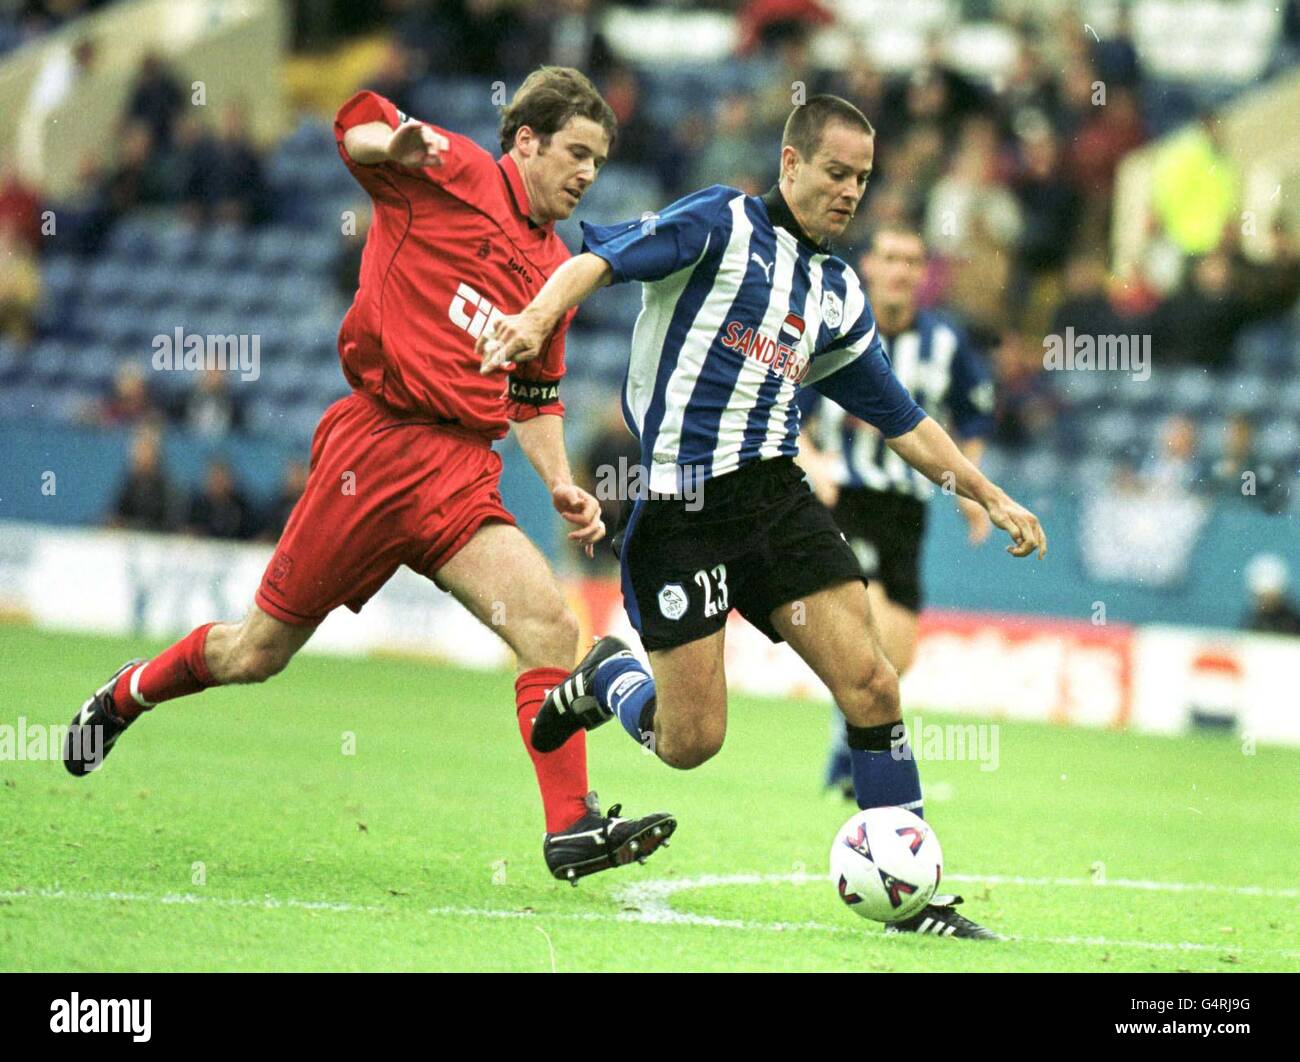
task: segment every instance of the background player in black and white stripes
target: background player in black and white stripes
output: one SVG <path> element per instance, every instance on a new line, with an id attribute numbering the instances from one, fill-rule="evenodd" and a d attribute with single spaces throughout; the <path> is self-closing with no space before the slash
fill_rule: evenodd
<path id="1" fill-rule="evenodd" d="M 901 677 L 915 657 L 918 614 L 923 602 L 920 561 L 926 523 L 926 505 L 934 486 L 889 449 L 878 431 L 807 390 L 799 461 L 808 471 L 818 497 L 829 507 L 860 563 L 884 650 Z M 881 338 L 896 375 L 923 409 L 946 420 L 965 457 L 978 466 L 992 422 L 993 386 L 982 357 L 960 325 L 940 310 L 919 308 L 918 297 L 925 274 L 926 248 L 920 232 L 903 223 L 881 225 L 859 264 L 877 315 Z M 836 712 L 826 772 L 827 787 L 841 787 L 852 797 L 851 763 L 842 718 Z M 957 495 L 958 505 L 969 526 L 969 542 L 979 546 L 992 529 L 984 508 Z"/>

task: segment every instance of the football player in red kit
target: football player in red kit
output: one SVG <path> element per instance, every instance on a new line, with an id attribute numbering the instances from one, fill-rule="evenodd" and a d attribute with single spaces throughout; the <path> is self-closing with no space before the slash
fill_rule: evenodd
<path id="1" fill-rule="evenodd" d="M 427 576 L 502 637 L 517 656 L 516 712 L 524 743 L 533 761 L 545 811 L 544 855 L 554 876 L 569 880 L 647 856 L 671 835 L 676 821 L 664 813 L 633 820 L 602 814 L 587 786 L 584 732 L 553 753 L 537 753 L 530 745 L 531 724 L 547 691 L 566 676 L 577 656 L 578 625 L 543 555 L 520 531 L 499 497 L 500 458 L 491 444 L 511 430 L 572 529 L 568 536 L 588 551 L 605 533 L 596 500 L 573 483 L 564 445 L 560 383 L 568 317 L 553 332 L 544 355 L 502 380 L 481 376 L 474 341 L 494 318 L 523 309 L 569 253 L 554 231 L 554 222 L 569 216 L 605 162 L 615 130 L 614 114 L 588 79 L 577 70 L 551 67 L 530 74 L 502 115 L 500 159 L 455 132 L 409 118 L 380 96 L 363 91 L 344 104 L 333 123 L 340 157 L 373 201 L 373 216 L 362 259 L 358 291 L 339 331 L 339 355 L 352 392 L 325 411 L 312 440 L 310 475 L 243 622 L 205 624 L 152 660 L 128 662 L 83 704 L 69 733 L 63 759 L 69 772 L 81 776 L 98 767 L 124 729 L 159 703 L 220 685 L 263 681 L 281 671 L 326 615 L 342 604 L 357 612 L 403 564 Z"/>

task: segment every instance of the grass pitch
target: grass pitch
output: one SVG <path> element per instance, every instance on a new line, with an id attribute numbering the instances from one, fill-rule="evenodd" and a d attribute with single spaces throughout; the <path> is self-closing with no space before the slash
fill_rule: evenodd
<path id="1" fill-rule="evenodd" d="M 946 887 L 965 895 L 971 916 L 1016 939 L 998 944 L 889 937 L 842 906 L 823 875 L 830 838 L 853 808 L 818 792 L 828 723 L 820 706 L 733 696 L 727 745 L 716 759 L 694 772 L 674 772 L 643 753 L 612 725 L 589 736 L 591 778 L 606 805 L 621 800 L 630 812 L 672 809 L 682 823 L 672 846 L 647 862 L 586 879 L 577 890 L 549 878 L 540 856 L 541 811 L 514 719 L 512 677 L 402 661 L 302 657 L 266 686 L 216 690 L 164 705 L 127 734 L 99 773 L 73 780 L 56 760 L 0 760 L 0 970 L 620 970 L 1047 971 L 1300 970 L 1296 852 L 1300 851 L 1300 750 L 1264 748 L 1246 756 L 1235 739 L 1198 736 L 1175 740 L 1019 723 L 1001 725 L 999 769 L 982 772 L 976 762 L 923 761 L 927 816 L 944 845 Z M 0 724 L 66 724 L 87 693 L 125 659 L 160 646 L 2 626 Z"/>

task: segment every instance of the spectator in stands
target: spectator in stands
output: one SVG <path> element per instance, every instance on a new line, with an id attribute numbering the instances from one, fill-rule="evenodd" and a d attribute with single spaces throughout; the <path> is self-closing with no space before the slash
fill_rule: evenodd
<path id="1" fill-rule="evenodd" d="M 146 124 L 136 121 L 126 123 L 123 129 L 118 163 L 104 180 L 100 193 L 102 203 L 107 212 L 110 224 L 122 215 L 143 206 L 159 204 L 170 200 L 172 192 L 163 174 L 155 164 L 157 158 L 152 133 Z"/>
<path id="2" fill-rule="evenodd" d="M 149 128 L 155 147 L 164 150 L 170 148 L 174 125 L 186 102 L 186 97 L 177 79 L 158 53 L 152 51 L 145 54 L 128 100 L 126 114 L 128 120 L 137 121 Z"/>
<path id="3" fill-rule="evenodd" d="M 1118 4 L 1116 11 L 1116 18 L 1110 33 L 1092 45 L 1093 57 L 1101 80 L 1111 87 L 1138 88 L 1142 79 L 1140 58 L 1132 37 L 1132 26 L 1130 4 Z"/>
<path id="4" fill-rule="evenodd" d="M 89 255 L 97 252 L 111 229 L 115 216 L 107 196 L 108 184 L 94 152 L 87 151 L 78 164 L 74 191 L 52 207 L 55 220 L 54 246 L 61 250 L 80 255 Z"/>
<path id="5" fill-rule="evenodd" d="M 993 352 L 992 362 L 995 378 L 995 422 L 993 441 L 998 445 L 1014 450 L 1022 450 L 1042 440 L 1058 413 L 1060 404 L 1048 382 L 1043 364 L 1043 353 L 1023 333 L 1009 329 L 1001 337 Z"/>
<path id="6" fill-rule="evenodd" d="M 415 72 L 421 61 L 419 52 L 407 47 L 405 42 L 390 41 L 381 59 L 379 68 L 366 87 L 392 101 L 397 108 L 406 114 L 413 114 L 418 109 L 413 106 L 411 94 L 417 80 Z"/>
<path id="7" fill-rule="evenodd" d="M 1190 128 L 1160 149 L 1154 163 L 1152 189 L 1154 211 L 1164 230 L 1185 255 L 1204 255 L 1218 247 L 1228 224 L 1235 224 L 1241 197 L 1241 180 L 1237 164 L 1226 149 L 1221 122 L 1213 112 L 1207 111 Z"/>
<path id="8" fill-rule="evenodd" d="M 458 75 L 492 80 L 513 76 L 529 66 L 532 58 L 526 35 L 527 24 L 505 0 L 443 0 L 437 5 L 414 10 L 405 19 L 410 25 L 422 27 L 417 36 L 407 32 L 400 35 L 403 40 L 421 42 L 424 46 L 423 67 L 438 76 Z"/>
<path id="9" fill-rule="evenodd" d="M 1257 274 L 1259 280 L 1247 287 L 1238 281 L 1231 253 L 1221 248 L 1195 259 L 1183 284 L 1158 307 L 1152 321 L 1153 346 L 1161 360 L 1201 365 L 1216 370 L 1230 365 L 1235 338 L 1247 324 L 1266 316 L 1280 313 L 1293 301 L 1300 286 L 1300 271 L 1294 262 L 1279 261 L 1273 278 L 1263 279 L 1267 267 L 1259 267 Z"/>
<path id="10" fill-rule="evenodd" d="M 143 370 L 133 362 L 124 362 L 119 365 L 114 377 L 111 393 L 90 408 L 88 420 L 102 427 L 116 427 L 131 426 L 160 420 L 159 412 L 150 395 Z"/>
<path id="11" fill-rule="evenodd" d="M 1253 558 L 1246 568 L 1246 581 L 1251 596 L 1250 609 L 1243 621 L 1244 628 L 1255 632 L 1300 636 L 1300 608 L 1288 599 L 1289 571 L 1284 559 L 1274 554 L 1260 554 Z"/>
<path id="12" fill-rule="evenodd" d="M 191 149 L 184 198 L 187 211 L 196 222 L 224 221 L 244 225 L 255 224 L 264 219 L 268 199 L 261 161 L 248 135 L 242 106 L 230 103 L 221 112 L 219 132 L 216 136 L 205 135 Z"/>
<path id="13" fill-rule="evenodd" d="M 1013 126 L 1018 126 L 1024 113 L 1032 113 L 1036 118 L 1045 112 L 1049 120 L 1056 114 L 1058 103 L 1058 86 L 1039 46 L 1029 34 L 1022 32 L 1014 59 L 1006 74 L 1006 80 L 1000 98 Z"/>
<path id="14" fill-rule="evenodd" d="M 525 52 L 516 45 L 512 59 L 530 68 L 543 63 L 581 69 L 599 83 L 615 63 L 614 56 L 600 28 L 603 15 L 603 3 L 598 0 L 550 0 L 530 8 L 535 16 L 527 35 L 529 51 Z"/>
<path id="15" fill-rule="evenodd" d="M 108 521 L 111 526 L 135 530 L 169 532 L 178 530 L 184 523 L 187 511 L 185 494 L 175 487 L 163 469 L 161 459 L 161 438 L 157 428 L 151 424 L 140 427 L 133 436 L 126 478 L 120 488 Z"/>
<path id="16" fill-rule="evenodd" d="M 605 407 L 596 433 L 587 446 L 577 467 L 576 482 L 600 501 L 602 519 L 613 537 L 636 498 L 624 496 L 639 483 L 648 489 L 647 477 L 639 471 L 641 458 L 639 444 L 628 430 L 618 406 Z M 598 550 L 596 556 L 611 565 L 616 561 L 612 551 Z"/>
<path id="17" fill-rule="evenodd" d="M 0 297 L 0 336 L 20 346 L 27 346 L 35 334 L 34 317 L 41 298 L 41 282 L 39 266 L 34 254 L 12 220 L 0 220 Z"/>
<path id="18" fill-rule="evenodd" d="M 833 24 L 835 20 L 834 14 L 820 0 L 745 0 L 738 11 L 738 27 L 739 31 L 738 50 L 741 55 L 750 55 L 763 44 L 770 44 L 776 39 L 805 34 L 808 30 Z"/>
<path id="19" fill-rule="evenodd" d="M 894 143 L 902 133 L 901 115 L 888 80 L 865 52 L 861 52 L 851 58 L 849 67 L 840 75 L 830 75 L 817 87 L 817 91 L 838 95 L 855 104 L 869 119 L 882 142 Z"/>
<path id="20" fill-rule="evenodd" d="M 651 119 L 644 106 L 639 78 L 631 68 L 623 65 L 612 65 L 603 80 L 602 94 L 619 120 L 615 154 L 620 165 L 641 165 L 655 173 L 666 187 L 672 187 L 676 173 L 683 169 L 672 136 Z"/>
<path id="21" fill-rule="evenodd" d="M 976 235 L 988 239 L 1000 249 L 1014 247 L 1022 228 L 1020 208 L 1013 195 L 997 182 L 998 170 L 997 146 L 993 127 L 984 119 L 972 119 L 963 129 L 962 137 L 947 173 L 935 184 L 929 198 L 926 217 L 926 241 L 938 253 L 950 256 L 967 252 Z"/>
<path id="22" fill-rule="evenodd" d="M 705 147 L 696 157 L 690 180 L 691 187 L 700 188 L 716 183 L 726 184 L 759 195 L 766 190 L 762 180 L 768 176 L 762 162 L 763 155 L 752 134 L 754 115 L 749 96 L 739 93 L 732 93 L 722 98 L 715 108 L 714 127 Z M 620 144 L 622 140 L 622 130 L 620 126 Z"/>
<path id="23" fill-rule="evenodd" d="M 301 497 L 305 487 L 309 470 L 305 462 L 299 461 L 291 461 L 286 464 L 281 485 L 278 492 L 267 509 L 260 536 L 263 541 L 277 542 L 293 509 Z"/>
<path id="24" fill-rule="evenodd" d="M 1122 87 L 1108 86 L 1102 84 L 1106 95 L 1104 105 L 1093 106 L 1074 138 L 1068 168 L 1078 190 L 1086 201 L 1092 223 L 1091 232 L 1098 236 L 1104 235 L 1108 222 L 1116 172 L 1121 161 L 1126 154 L 1145 143 L 1147 136 L 1135 93 Z"/>
<path id="25" fill-rule="evenodd" d="M 1105 258 L 1100 252 L 1080 251 L 1069 258 L 1066 268 L 1064 297 L 1054 312 L 1050 327 L 1051 334 L 1064 336 L 1067 328 L 1072 328 L 1075 334 L 1096 336 L 1126 334 L 1125 323 L 1112 304 L 1106 290 L 1107 274 Z"/>
<path id="26" fill-rule="evenodd" d="M 1014 190 L 1023 220 L 1019 249 L 1024 270 L 1031 276 L 1060 270 L 1073 240 L 1079 211 L 1079 198 L 1063 171 L 1057 138 L 1045 120 L 1040 117 L 1036 122 L 1028 121 L 1020 141 L 1023 166 L 1014 184 Z"/>
<path id="27" fill-rule="evenodd" d="M 11 239 L 23 245 L 32 255 L 40 255 L 42 247 L 42 205 L 38 191 L 22 179 L 16 168 L 6 162 L 0 165 L 0 226 L 9 226 Z"/>
<path id="28" fill-rule="evenodd" d="M 1162 426 L 1160 439 L 1161 451 L 1150 458 L 1142 470 L 1142 477 L 1148 487 L 1155 490 L 1174 494 L 1190 492 L 1201 486 L 1202 469 L 1198 460 L 1198 441 L 1196 424 L 1188 415 L 1174 414 L 1167 418 Z"/>
<path id="29" fill-rule="evenodd" d="M 1224 429 L 1224 445 L 1222 455 L 1210 464 L 1204 475 L 1204 486 L 1224 500 L 1242 500 L 1258 503 L 1266 512 L 1279 513 L 1285 508 L 1287 493 L 1284 472 L 1271 462 L 1264 459 L 1256 452 L 1254 444 L 1254 428 L 1249 417 L 1243 413 L 1235 413 L 1229 417 Z"/>
<path id="30" fill-rule="evenodd" d="M 208 439 L 220 439 L 243 429 L 243 404 L 239 401 L 229 385 L 229 372 L 214 368 L 206 370 L 199 376 L 196 387 L 185 397 L 182 418 L 184 425 L 192 432 Z"/>
<path id="31" fill-rule="evenodd" d="M 229 465 L 224 460 L 216 459 L 209 464 L 202 489 L 194 497 L 191 503 L 187 525 L 190 532 L 207 537 L 234 540 L 247 540 L 253 538 L 258 529 L 252 507 L 237 485 Z"/>

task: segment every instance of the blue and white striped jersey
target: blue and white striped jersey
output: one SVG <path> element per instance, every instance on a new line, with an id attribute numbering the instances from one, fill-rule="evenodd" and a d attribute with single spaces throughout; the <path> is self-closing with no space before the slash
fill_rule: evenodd
<path id="1" fill-rule="evenodd" d="M 718 184 L 683 198 L 655 215 L 607 227 L 583 223 L 584 248 L 611 263 L 615 282 L 642 281 L 644 303 L 634 329 L 623 397 L 624 420 L 639 440 L 651 492 L 680 495 L 684 476 L 698 481 L 725 474 L 755 461 L 796 453 L 800 428 L 798 389 L 811 385 L 890 438 L 911 430 L 925 416 L 891 372 L 861 283 L 843 260 L 814 245 L 800 230 L 777 189 L 760 198 Z"/>
<path id="2" fill-rule="evenodd" d="M 985 438 L 992 429 L 993 385 L 984 362 L 962 329 L 936 310 L 918 311 L 910 327 L 896 336 L 882 339 L 896 376 L 925 410 L 934 413 L 944 410 L 961 439 Z M 813 438 L 819 447 L 834 458 L 838 482 L 843 486 L 899 493 L 921 499 L 929 497 L 934 485 L 887 447 L 880 434 L 845 414 L 843 409 L 818 400 L 816 395 L 805 396 L 800 403 L 804 417 L 815 418 Z"/>

